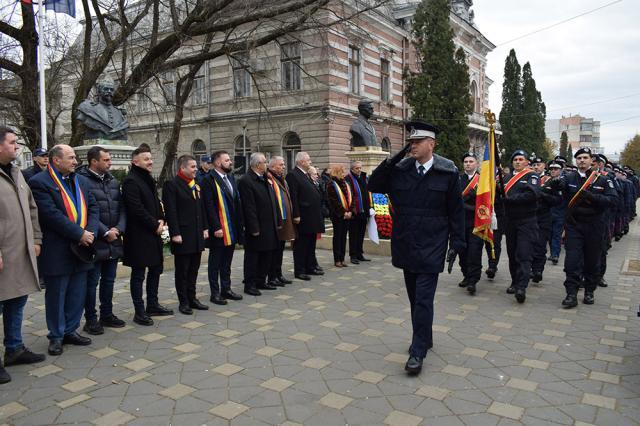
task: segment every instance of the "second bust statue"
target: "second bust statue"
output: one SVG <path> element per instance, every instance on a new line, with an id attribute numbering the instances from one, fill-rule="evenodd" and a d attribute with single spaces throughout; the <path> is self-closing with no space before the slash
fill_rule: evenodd
<path id="1" fill-rule="evenodd" d="M 350 132 L 352 136 L 351 141 L 351 147 L 374 146 L 379 146 L 378 141 L 377 143 L 375 129 L 369 121 L 373 114 L 373 106 L 371 101 L 367 99 L 363 99 L 358 103 L 359 116 L 354 120 L 350 129 Z"/>

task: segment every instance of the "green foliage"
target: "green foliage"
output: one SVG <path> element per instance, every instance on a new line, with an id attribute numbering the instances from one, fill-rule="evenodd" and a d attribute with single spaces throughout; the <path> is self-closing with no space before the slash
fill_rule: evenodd
<path id="1" fill-rule="evenodd" d="M 545 131 L 546 107 L 541 98 L 541 93 L 537 90 L 530 63 L 528 61 L 524 66 L 522 71 L 522 113 L 520 130 L 523 143 L 522 148 L 530 152 L 535 152 L 542 156 L 544 151 Z"/>
<path id="2" fill-rule="evenodd" d="M 109 172 L 118 180 L 118 181 L 121 185 L 128 172 L 129 171 L 122 169 L 114 169 Z"/>
<path id="3" fill-rule="evenodd" d="M 468 132 L 468 115 L 473 111 L 469 91 L 469 75 L 464 51 L 460 48 L 456 51 L 453 40 L 454 34 L 449 22 L 450 10 L 450 0 L 423 0 L 417 9 L 414 19 L 413 29 L 414 41 L 420 70 L 415 73 L 407 73 L 407 87 L 406 91 L 408 102 L 413 110 L 413 116 L 437 125 L 443 132 L 439 133 L 436 151 L 460 165 L 460 156 L 469 149 Z"/>
<path id="4" fill-rule="evenodd" d="M 568 147 L 568 136 L 566 132 L 567 131 L 563 131 L 561 135 L 560 142 L 559 155 L 564 157 L 566 158 L 567 157 Z"/>
<path id="5" fill-rule="evenodd" d="M 637 171 L 640 170 L 640 134 L 636 134 L 632 139 L 627 142 L 624 149 L 621 153 L 620 160 L 622 164 L 630 167 Z"/>
<path id="6" fill-rule="evenodd" d="M 568 146 L 566 158 L 567 160 L 567 164 L 572 165 L 573 165 L 573 154 L 572 147 L 570 146 Z"/>

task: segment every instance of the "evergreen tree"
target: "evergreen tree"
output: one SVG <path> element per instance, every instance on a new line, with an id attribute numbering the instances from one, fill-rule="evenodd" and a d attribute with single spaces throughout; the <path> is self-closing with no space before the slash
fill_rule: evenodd
<path id="1" fill-rule="evenodd" d="M 565 130 L 561 134 L 560 142 L 559 155 L 564 157 L 567 158 L 568 142 L 568 136 Z"/>
<path id="2" fill-rule="evenodd" d="M 573 165 L 573 156 L 572 147 L 570 146 L 568 146 L 566 158 L 567 160 L 567 164 L 572 165 Z"/>
<path id="3" fill-rule="evenodd" d="M 636 134 L 632 139 L 627 142 L 624 149 L 621 153 L 620 158 L 622 164 L 630 167 L 636 170 L 640 170 L 640 134 Z"/>
<path id="4" fill-rule="evenodd" d="M 468 115 L 473 111 L 469 91 L 469 77 L 465 54 L 462 49 L 455 50 L 455 45 L 453 41 L 454 34 L 450 24 L 450 0 L 423 0 L 418 7 L 414 19 L 413 27 L 414 43 L 418 58 L 419 72 L 412 73 L 407 71 L 407 87 L 406 91 L 408 102 L 412 108 L 414 117 L 423 119 L 439 127 L 442 131 L 438 137 L 437 153 L 460 164 L 462 154 L 469 149 L 467 128 L 468 124 Z"/>
<path id="5" fill-rule="evenodd" d="M 503 134 L 501 138 L 501 148 L 505 149 L 506 156 L 510 157 L 511 153 L 517 149 L 524 147 L 523 141 L 521 137 L 522 103 L 522 90 L 521 69 L 514 49 L 511 50 L 505 62 L 503 87 L 502 96 L 502 108 L 499 117 L 499 121 Z"/>
<path id="6" fill-rule="evenodd" d="M 520 125 L 519 130 L 522 143 L 521 147 L 529 152 L 534 152 L 542 154 L 544 150 L 545 132 L 544 127 L 546 116 L 546 108 L 541 98 L 541 93 L 537 90 L 530 63 L 527 61 L 522 70 L 522 115 L 519 119 Z"/>

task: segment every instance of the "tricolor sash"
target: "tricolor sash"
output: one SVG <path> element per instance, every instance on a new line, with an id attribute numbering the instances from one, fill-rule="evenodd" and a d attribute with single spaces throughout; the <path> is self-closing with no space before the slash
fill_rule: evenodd
<path id="1" fill-rule="evenodd" d="M 340 187 L 337 182 L 332 180 L 333 185 L 339 200 L 345 212 L 349 212 L 352 201 L 352 196 L 350 188 L 348 184 L 346 186 L 346 192 L 347 192 L 346 196 Z"/>
<path id="2" fill-rule="evenodd" d="M 507 183 L 505 186 L 505 194 L 509 192 L 509 191 L 515 184 L 520 179 L 528 174 L 534 172 L 530 169 L 525 169 L 512 176 L 511 178 Z"/>
<path id="3" fill-rule="evenodd" d="M 229 246 L 234 244 L 234 234 L 233 225 L 229 208 L 226 198 L 223 193 L 217 181 L 214 179 L 216 187 L 217 196 L 218 202 L 218 213 L 219 219 L 223 233 L 223 240 L 224 246 Z"/>
<path id="4" fill-rule="evenodd" d="M 73 183 L 75 190 L 75 197 L 70 189 L 63 181 L 62 177 L 58 171 L 49 164 L 48 169 L 49 174 L 54 182 L 60 190 L 61 195 L 67 216 L 72 222 L 85 229 L 87 225 L 87 218 L 88 214 L 86 201 L 83 193 L 80 187 L 77 176 L 73 176 Z"/>
<path id="5" fill-rule="evenodd" d="M 350 171 L 349 175 L 351 180 L 353 184 L 355 194 L 354 201 L 355 214 L 360 213 L 364 211 L 363 199 L 359 183 L 353 174 Z"/>
<path id="6" fill-rule="evenodd" d="M 546 176 L 542 176 L 540 180 L 540 184 L 541 186 L 545 184 L 545 183 L 552 177 L 544 175 Z"/>
<path id="7" fill-rule="evenodd" d="M 480 177 L 478 173 L 477 172 L 465 188 L 462 193 L 463 197 L 467 196 L 471 191 L 476 189 L 478 184 L 479 178 Z"/>
<path id="8" fill-rule="evenodd" d="M 587 189 L 598 177 L 600 175 L 596 171 L 592 171 L 590 175 L 582 186 L 574 196 L 573 196 L 568 205 L 569 208 L 572 208 L 578 200 L 583 191 Z"/>
<path id="9" fill-rule="evenodd" d="M 277 182 L 276 183 L 275 177 L 272 177 L 268 180 L 273 188 L 280 211 L 283 220 L 286 220 L 287 216 L 286 207 L 284 197 L 282 190 Z"/>

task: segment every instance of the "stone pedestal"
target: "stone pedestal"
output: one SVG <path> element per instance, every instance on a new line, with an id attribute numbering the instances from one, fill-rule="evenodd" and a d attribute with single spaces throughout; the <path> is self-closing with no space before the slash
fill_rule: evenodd
<path id="1" fill-rule="evenodd" d="M 127 140 L 88 139 L 84 141 L 83 146 L 75 147 L 74 150 L 79 161 L 82 161 L 82 164 L 87 164 L 87 151 L 94 146 L 98 145 L 104 148 L 110 152 L 112 161 L 112 170 L 127 170 L 131 162 L 131 152 L 135 150 L 136 148 L 130 145 Z"/>
<path id="2" fill-rule="evenodd" d="M 381 162 L 389 156 L 389 152 L 383 151 L 381 147 L 366 146 L 364 147 L 353 147 L 351 151 L 345 152 L 345 155 L 352 161 L 358 161 L 362 162 L 362 170 L 369 175 Z"/>

